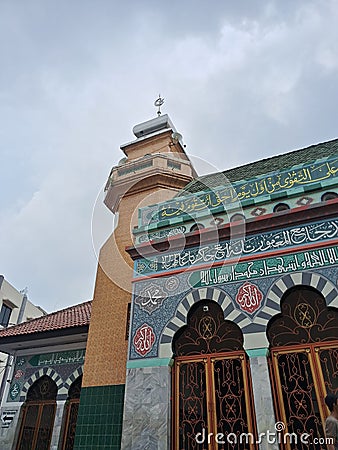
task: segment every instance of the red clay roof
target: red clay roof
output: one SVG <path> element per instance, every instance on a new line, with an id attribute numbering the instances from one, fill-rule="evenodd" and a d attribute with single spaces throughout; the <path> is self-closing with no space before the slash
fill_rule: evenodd
<path id="1" fill-rule="evenodd" d="M 83 303 L 76 305 L 67 308 L 17 325 L 0 330 L 0 338 L 12 336 L 25 335 L 35 333 L 68 328 L 73 327 L 77 327 L 89 325 L 91 313 L 91 300 Z"/>

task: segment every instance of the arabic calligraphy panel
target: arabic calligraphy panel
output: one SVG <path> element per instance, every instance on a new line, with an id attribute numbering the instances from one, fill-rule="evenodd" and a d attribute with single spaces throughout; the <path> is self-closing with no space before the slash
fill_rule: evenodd
<path id="1" fill-rule="evenodd" d="M 136 331 L 133 341 L 133 343 L 135 350 L 139 355 L 144 356 L 149 353 L 152 348 L 155 341 L 155 334 L 152 327 L 146 323 L 139 327 Z"/>
<path id="2" fill-rule="evenodd" d="M 177 198 L 173 200 L 163 203 L 157 206 L 157 212 L 154 207 L 148 208 L 142 208 L 142 217 L 140 226 L 149 224 L 149 221 L 154 222 L 160 222 L 169 218 L 182 216 L 205 210 L 209 215 L 221 208 L 226 211 L 226 205 L 235 203 L 245 199 L 253 199 L 264 196 L 269 196 L 274 193 L 291 189 L 295 187 L 304 186 L 320 183 L 321 181 L 335 178 L 338 170 L 336 167 L 338 162 L 336 158 L 319 161 L 303 167 L 295 166 L 285 170 L 256 177 L 246 181 L 239 181 L 232 184 L 224 178 L 224 185 L 209 191 Z"/>
<path id="3" fill-rule="evenodd" d="M 153 273 L 165 270 L 169 270 L 196 265 L 206 264 L 243 256 L 275 251 L 284 248 L 291 248 L 301 245 L 310 245 L 317 242 L 324 241 L 329 241 L 338 237 L 338 220 L 327 220 L 300 226 L 287 228 L 282 230 L 276 230 L 254 235 L 248 236 L 244 239 L 236 239 L 229 241 L 224 241 L 188 249 L 178 252 L 165 253 L 160 256 L 156 256 L 152 259 L 139 259 L 136 263 L 136 270 L 138 274 L 142 274 Z"/>
<path id="4" fill-rule="evenodd" d="M 252 314 L 261 307 L 261 303 L 263 298 L 263 295 L 259 288 L 254 283 L 246 282 L 240 287 L 236 296 L 236 301 L 241 309 L 246 312 Z"/>
<path id="5" fill-rule="evenodd" d="M 136 297 L 135 302 L 142 309 L 151 314 L 156 310 L 161 307 L 163 302 L 166 297 L 166 295 L 161 286 L 152 283 L 143 289 L 138 297 Z"/>

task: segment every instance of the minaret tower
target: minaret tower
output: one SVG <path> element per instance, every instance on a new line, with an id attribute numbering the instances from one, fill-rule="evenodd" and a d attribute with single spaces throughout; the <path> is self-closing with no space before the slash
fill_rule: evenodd
<path id="1" fill-rule="evenodd" d="M 185 152 L 181 136 L 176 130 L 168 115 L 162 115 L 160 110 L 163 100 L 160 96 L 155 103 L 158 108 L 157 117 L 135 126 L 133 130 L 136 139 L 120 147 L 126 156 L 111 171 L 106 186 L 105 205 L 117 216 L 117 226 L 100 251 L 92 308 L 92 313 L 87 346 L 78 422 L 76 433 L 75 449 L 84 449 L 95 448 L 106 441 L 108 436 L 114 436 L 111 449 L 120 448 L 128 340 L 128 305 L 131 301 L 131 283 L 133 262 L 124 249 L 133 244 L 132 229 L 137 226 L 138 208 L 170 199 L 196 175 L 190 161 Z M 95 418 L 95 427 L 87 426 L 94 424 L 87 417 Z"/>

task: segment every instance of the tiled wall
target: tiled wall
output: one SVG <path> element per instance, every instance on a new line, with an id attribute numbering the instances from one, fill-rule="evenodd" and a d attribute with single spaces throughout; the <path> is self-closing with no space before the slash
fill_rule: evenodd
<path id="1" fill-rule="evenodd" d="M 74 450 L 99 450 L 103 449 L 110 450 L 120 450 L 122 425 L 122 421 L 125 385 L 112 385 L 110 386 L 103 386 L 82 388 L 81 393 L 79 412 L 78 416 L 75 441 Z"/>
<path id="2" fill-rule="evenodd" d="M 167 365 L 161 367 L 148 367 L 127 369 L 126 394 L 123 424 L 123 436 L 121 446 L 121 450 L 169 450 L 170 426 L 170 369 Z"/>

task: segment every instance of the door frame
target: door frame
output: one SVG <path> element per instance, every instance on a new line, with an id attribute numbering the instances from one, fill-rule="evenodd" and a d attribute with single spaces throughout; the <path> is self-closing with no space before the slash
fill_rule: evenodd
<path id="1" fill-rule="evenodd" d="M 244 350 L 197 355 L 189 356 L 178 356 L 174 358 L 174 362 L 172 370 L 172 410 L 173 414 L 172 427 L 172 449 L 177 450 L 179 447 L 179 422 L 180 418 L 179 409 L 179 395 L 180 391 L 179 380 L 179 368 L 182 363 L 197 362 L 204 362 L 205 366 L 207 417 L 208 433 L 213 433 L 214 438 L 219 431 L 217 429 L 217 416 L 216 405 L 215 382 L 213 374 L 214 362 L 219 360 L 232 359 L 240 360 L 242 372 L 244 388 L 244 398 L 246 409 L 246 420 L 248 428 L 247 434 L 251 433 L 254 437 L 255 443 L 249 443 L 250 450 L 257 450 L 257 432 L 252 383 L 249 358 Z M 213 438 L 207 449 L 216 450 L 219 448 L 217 444 Z"/>

